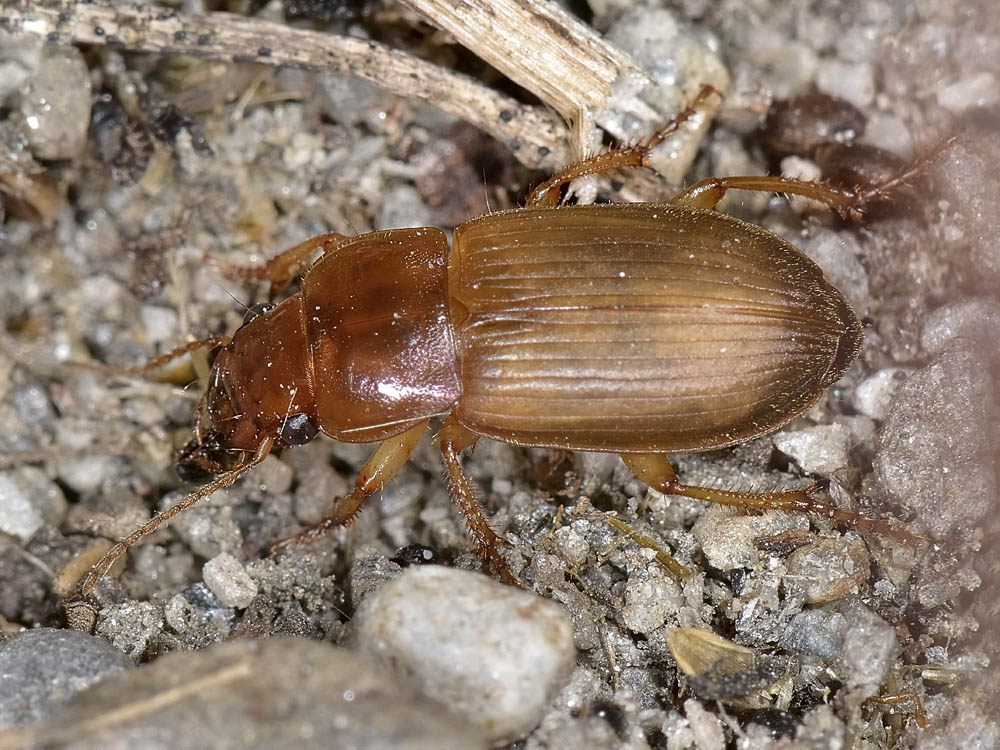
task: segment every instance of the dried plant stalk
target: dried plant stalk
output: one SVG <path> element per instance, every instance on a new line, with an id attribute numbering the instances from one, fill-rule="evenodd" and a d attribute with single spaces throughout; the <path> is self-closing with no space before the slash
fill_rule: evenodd
<path id="1" fill-rule="evenodd" d="M 528 106 L 484 86 L 471 79 L 401 52 L 368 40 L 293 28 L 272 22 L 225 13 L 185 14 L 158 6 L 56 1 L 6 0 L 0 3 L 0 15 L 5 21 L 0 34 L 35 34 L 54 42 L 113 46 L 135 52 L 190 55 L 211 59 L 303 68 L 321 72 L 353 73 L 397 94 L 422 98 L 484 130 L 508 146 L 520 162 L 530 167 L 553 169 L 568 161 L 567 128 L 559 116 L 543 107 Z"/>

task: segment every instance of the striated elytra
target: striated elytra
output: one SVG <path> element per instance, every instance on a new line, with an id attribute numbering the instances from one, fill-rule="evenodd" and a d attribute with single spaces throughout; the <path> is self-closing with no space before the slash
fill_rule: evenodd
<path id="1" fill-rule="evenodd" d="M 773 431 L 813 404 L 856 358 L 863 328 L 841 294 L 815 264 L 789 243 L 751 224 L 711 211 L 672 204 L 614 204 L 511 211 L 482 216 L 456 228 L 451 259 L 443 232 L 428 228 L 369 233 L 346 241 L 321 259 L 305 278 L 302 291 L 242 327 L 217 357 L 206 428 L 222 434 L 221 446 L 253 453 L 267 436 L 278 434 L 291 415 L 306 415 L 326 434 L 341 441 L 370 442 L 390 438 L 433 416 L 451 413 L 458 424 L 473 432 L 520 445 L 617 452 L 688 452 L 721 448 Z"/>

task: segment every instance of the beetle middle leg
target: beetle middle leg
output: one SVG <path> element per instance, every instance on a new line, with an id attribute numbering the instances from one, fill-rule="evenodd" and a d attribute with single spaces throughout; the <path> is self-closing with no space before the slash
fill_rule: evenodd
<path id="1" fill-rule="evenodd" d="M 451 415 L 444 423 L 438 438 L 448 476 L 449 493 L 464 515 L 468 526 L 468 530 L 478 546 L 481 556 L 489 561 L 495 573 L 502 582 L 511 585 L 520 585 L 500 552 L 501 546 L 509 546 L 508 542 L 497 535 L 490 525 L 476 497 L 469 481 L 462 470 L 459 456 L 464 449 L 473 445 L 477 439 L 476 435 L 458 423 Z"/>
<path id="2" fill-rule="evenodd" d="M 426 430 L 428 421 L 423 420 L 404 432 L 381 442 L 362 467 L 357 478 L 353 492 L 337 500 L 329 514 L 318 523 L 288 538 L 278 541 L 271 545 L 271 553 L 276 553 L 291 545 L 310 541 L 330 529 L 350 523 L 358 512 L 364 500 L 391 480 L 407 462 Z"/>
<path id="3" fill-rule="evenodd" d="M 802 490 L 766 492 L 740 492 L 682 484 L 669 460 L 663 454 L 621 454 L 622 459 L 635 476 L 663 494 L 678 495 L 750 510 L 775 510 L 804 513 L 841 522 L 860 531 L 877 533 L 892 537 L 912 546 L 917 544 L 920 538 L 901 528 L 886 521 L 868 518 L 840 508 L 815 496 L 819 486 L 815 484 Z"/>

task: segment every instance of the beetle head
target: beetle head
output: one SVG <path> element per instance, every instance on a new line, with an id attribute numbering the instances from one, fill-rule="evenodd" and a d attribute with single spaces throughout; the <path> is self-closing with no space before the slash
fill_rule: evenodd
<path id="1" fill-rule="evenodd" d="M 301 329 L 300 300 L 297 294 L 274 308 L 250 308 L 242 325 L 216 356 L 206 392 L 199 405 L 195 437 L 182 451 L 178 460 L 179 472 L 185 475 L 213 474 L 245 465 L 269 439 L 276 445 L 300 445 L 312 439 L 319 431 L 308 373 L 308 347 Z"/>

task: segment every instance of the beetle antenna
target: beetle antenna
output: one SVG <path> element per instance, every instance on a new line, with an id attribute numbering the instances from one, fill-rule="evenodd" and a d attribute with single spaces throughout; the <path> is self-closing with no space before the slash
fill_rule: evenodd
<path id="1" fill-rule="evenodd" d="M 174 348 L 139 365 L 129 366 L 121 366 L 92 361 L 69 361 L 65 363 L 71 367 L 90 370 L 112 375 L 144 375 L 159 369 L 185 354 L 205 348 L 214 348 L 222 346 L 228 343 L 230 337 L 223 335 L 217 335 L 209 338 L 189 342 Z"/>
<path id="2" fill-rule="evenodd" d="M 63 605 L 68 606 L 88 598 L 98 581 L 125 552 L 130 547 L 154 531 L 163 523 L 218 490 L 234 483 L 237 479 L 266 458 L 274 443 L 274 437 L 268 437 L 261 444 L 251 459 L 237 467 L 221 474 L 212 481 L 186 496 L 179 502 L 157 513 L 147 522 L 109 549 L 104 555 L 77 584 L 77 593 L 65 601 Z"/>

